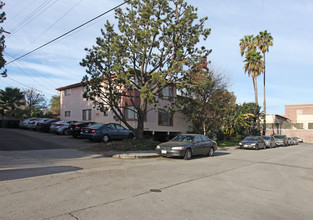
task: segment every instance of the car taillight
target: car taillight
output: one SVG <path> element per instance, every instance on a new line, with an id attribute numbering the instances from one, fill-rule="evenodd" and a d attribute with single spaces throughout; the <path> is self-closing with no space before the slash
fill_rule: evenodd
<path id="1" fill-rule="evenodd" d="M 32 124 L 35 124 L 37 122 L 32 122 Z"/>
<path id="2" fill-rule="evenodd" d="M 96 130 L 94 129 L 92 129 L 91 133 L 96 133 Z"/>
<path id="3" fill-rule="evenodd" d="M 78 124 L 77 126 L 76 124 L 75 128 L 79 128 Z"/>
<path id="4" fill-rule="evenodd" d="M 56 124 L 56 126 L 63 126 L 63 124 Z"/>

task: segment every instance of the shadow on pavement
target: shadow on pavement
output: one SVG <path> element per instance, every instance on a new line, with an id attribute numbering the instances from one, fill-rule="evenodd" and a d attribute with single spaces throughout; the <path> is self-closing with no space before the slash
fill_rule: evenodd
<path id="1" fill-rule="evenodd" d="M 32 168 L 16 169 L 0 170 L 0 181 L 5 181 L 19 179 L 27 178 L 32 177 L 41 176 L 59 173 L 70 172 L 80 170 L 83 168 L 71 166 L 53 166 L 51 167 L 44 167 Z"/>

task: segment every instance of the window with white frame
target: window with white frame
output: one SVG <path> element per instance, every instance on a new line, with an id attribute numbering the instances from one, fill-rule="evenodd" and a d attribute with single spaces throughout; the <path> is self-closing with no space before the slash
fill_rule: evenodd
<path id="1" fill-rule="evenodd" d="M 173 126 L 173 114 L 163 109 L 159 109 L 158 112 L 158 123 L 159 125 L 168 126 Z"/>
<path id="2" fill-rule="evenodd" d="M 70 117 L 70 113 L 72 112 L 69 111 L 65 111 L 65 117 Z"/>
<path id="3" fill-rule="evenodd" d="M 65 96 L 67 96 L 71 95 L 71 89 L 66 89 L 65 92 Z"/>
<path id="4" fill-rule="evenodd" d="M 91 120 L 91 109 L 84 109 L 82 112 L 82 120 L 85 121 Z"/>

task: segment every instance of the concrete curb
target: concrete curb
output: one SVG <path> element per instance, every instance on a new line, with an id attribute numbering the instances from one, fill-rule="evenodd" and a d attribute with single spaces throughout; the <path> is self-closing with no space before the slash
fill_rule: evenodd
<path id="1" fill-rule="evenodd" d="M 116 154 L 112 156 L 113 158 L 120 159 L 146 159 L 159 157 L 159 155 L 155 153 L 128 153 L 126 154 Z"/>

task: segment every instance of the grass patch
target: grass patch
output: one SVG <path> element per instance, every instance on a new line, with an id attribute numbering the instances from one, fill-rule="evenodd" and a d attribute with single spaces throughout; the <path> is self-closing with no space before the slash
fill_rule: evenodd
<path id="1" fill-rule="evenodd" d="M 155 150 L 156 146 L 161 142 L 147 140 L 146 140 L 124 139 L 126 140 L 116 141 L 111 141 L 107 143 L 102 143 L 102 142 L 92 146 L 84 148 L 82 148 L 82 150 L 98 152 L 115 151 L 121 152 L 126 151 L 138 151 L 151 150 Z"/>
<path id="2" fill-rule="evenodd" d="M 225 140 L 221 141 L 217 141 L 218 146 L 224 147 L 225 146 L 239 146 L 239 142 L 243 140 L 241 139 L 236 138 L 236 139 Z"/>

